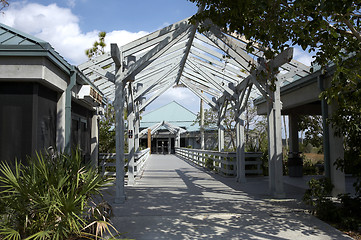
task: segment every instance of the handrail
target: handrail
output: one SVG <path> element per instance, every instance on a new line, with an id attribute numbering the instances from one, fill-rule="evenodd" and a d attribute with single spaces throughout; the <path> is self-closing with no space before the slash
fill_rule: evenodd
<path id="1" fill-rule="evenodd" d="M 220 152 L 216 151 L 195 149 L 183 148 L 175 148 L 176 154 L 194 163 L 199 166 L 207 168 L 213 170 L 222 175 L 227 176 L 237 176 L 236 152 Z M 254 169 L 246 169 L 245 172 L 247 174 L 262 174 L 262 170 L 261 168 L 262 162 L 260 158 L 262 157 L 262 153 L 258 152 L 246 152 L 245 155 L 246 159 L 245 164 L 247 166 L 255 166 Z M 256 159 L 254 160 L 248 160 L 250 159 Z"/>
<path id="2" fill-rule="evenodd" d="M 101 167 L 101 171 L 104 176 L 111 176 L 115 177 L 116 175 L 115 168 L 116 164 L 115 161 L 116 157 L 116 153 L 100 153 L 99 156 L 100 161 L 101 159 L 99 166 Z M 148 158 L 150 153 L 150 149 L 148 148 L 143 150 L 142 150 L 135 153 L 134 170 L 134 176 L 136 176 L 143 171 L 143 169 L 145 165 L 145 163 Z M 107 167 L 114 167 L 114 171 L 108 170 L 110 171 L 106 170 L 110 168 Z M 125 153 L 124 156 L 125 159 L 128 159 L 128 153 Z M 128 160 L 124 165 L 125 168 L 129 167 L 128 166 Z M 128 175 L 128 171 L 126 171 L 126 176 Z"/>

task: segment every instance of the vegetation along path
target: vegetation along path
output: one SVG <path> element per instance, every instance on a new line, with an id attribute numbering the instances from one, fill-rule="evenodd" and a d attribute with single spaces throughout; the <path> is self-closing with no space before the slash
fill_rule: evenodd
<path id="1" fill-rule="evenodd" d="M 238 183 L 232 178 L 224 178 L 212 173 L 198 168 L 174 155 L 150 155 L 145 171 L 135 185 L 126 187 L 127 201 L 123 204 L 113 206 L 114 215 L 112 221 L 117 229 L 122 233 L 121 238 L 142 239 L 351 239 L 334 228 L 306 213 L 291 199 L 278 200 L 269 198 L 267 178 L 261 177 L 247 178 L 247 183 L 242 184 Z M 285 184 L 286 196 L 289 197 L 299 193 L 301 189 Z M 112 202 L 113 189 L 109 188 L 105 196 Z"/>

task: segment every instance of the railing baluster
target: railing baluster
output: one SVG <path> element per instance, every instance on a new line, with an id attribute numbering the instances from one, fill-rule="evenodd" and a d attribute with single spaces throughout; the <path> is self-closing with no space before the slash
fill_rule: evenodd
<path id="1" fill-rule="evenodd" d="M 180 148 L 176 148 L 176 154 L 194 163 L 199 166 L 203 167 L 207 167 L 207 159 L 212 162 L 213 169 L 223 175 L 230 176 L 236 176 L 237 165 L 236 164 L 236 152 L 221 152 L 204 150 L 196 149 Z M 245 170 L 247 174 L 262 174 L 261 163 L 262 165 L 261 157 L 263 153 L 255 152 L 247 152 L 245 155 L 247 159 L 253 159 L 251 160 L 246 160 L 246 165 L 251 165 L 256 166 L 256 169 Z"/>

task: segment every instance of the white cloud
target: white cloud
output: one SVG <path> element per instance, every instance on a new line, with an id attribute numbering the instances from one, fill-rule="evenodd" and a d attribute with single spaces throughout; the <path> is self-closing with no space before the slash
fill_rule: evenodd
<path id="1" fill-rule="evenodd" d="M 148 33 L 149 32 L 141 31 L 134 33 L 123 30 L 117 30 L 107 33 L 105 40 L 107 47 L 110 48 L 110 43 L 117 43 L 119 47 L 124 45 L 139 38 L 144 36 L 148 34 Z"/>
<path id="2" fill-rule="evenodd" d="M 74 8 L 76 4 L 76 0 L 67 0 L 67 5 L 72 8 Z"/>
<path id="3" fill-rule="evenodd" d="M 294 59 L 308 66 L 311 66 L 311 63 L 314 59 L 311 57 L 314 56 L 314 52 L 313 54 L 308 53 L 307 51 L 303 51 L 299 46 L 295 46 L 294 49 Z"/>
<path id="4" fill-rule="evenodd" d="M 99 30 L 94 30 L 86 33 L 82 32 L 79 26 L 79 18 L 72 13 L 71 9 L 59 7 L 55 4 L 43 5 L 35 3 L 19 2 L 13 2 L 10 6 L 4 13 L 0 15 L 0 21 L 9 26 L 49 42 L 62 56 L 72 64 L 78 65 L 87 60 L 87 58 L 84 52 L 87 48 L 91 47 L 98 38 Z M 115 42 L 121 45 L 136 39 L 148 33 L 141 31 L 143 32 L 134 33 L 123 30 L 116 30 L 111 32 L 107 33 L 106 41 L 109 50 L 110 42 Z M 71 0 L 67 4 L 75 4 L 75 1 Z"/>

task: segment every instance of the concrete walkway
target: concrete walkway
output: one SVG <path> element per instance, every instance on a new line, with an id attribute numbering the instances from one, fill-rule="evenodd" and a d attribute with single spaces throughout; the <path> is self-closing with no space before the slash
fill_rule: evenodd
<path id="1" fill-rule="evenodd" d="M 224 178 L 212 173 L 203 170 L 173 155 L 151 155 L 144 172 L 135 186 L 126 187 L 127 201 L 121 205 L 113 205 L 114 216 L 111 221 L 122 234 L 120 238 L 140 239 L 351 239 L 337 230 L 305 212 L 300 202 L 294 199 L 299 199 L 305 190 L 285 183 L 286 199 L 278 200 L 270 198 L 268 194 L 268 182 L 266 177 L 247 177 L 247 183 L 243 184 L 236 183 L 234 178 Z M 104 196 L 111 202 L 114 197 L 113 188 L 109 187 Z"/>

